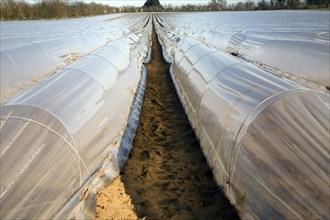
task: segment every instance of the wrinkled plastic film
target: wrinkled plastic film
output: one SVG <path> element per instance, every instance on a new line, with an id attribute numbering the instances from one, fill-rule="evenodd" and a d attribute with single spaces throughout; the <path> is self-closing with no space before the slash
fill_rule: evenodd
<path id="1" fill-rule="evenodd" d="M 64 218 L 87 219 L 94 219 L 96 212 L 96 195 L 97 191 L 105 187 L 106 185 L 111 183 L 119 174 L 120 170 L 124 165 L 127 159 L 132 146 L 133 141 L 138 124 L 146 82 L 146 76 L 147 72 L 144 66 L 142 66 L 141 79 L 136 94 L 130 115 L 122 137 L 119 143 L 108 154 L 98 172 L 93 175 L 90 179 L 78 193 L 72 197 L 70 201 L 54 218 Z"/>
<path id="2" fill-rule="evenodd" d="M 301 91 L 284 97 L 273 102 L 254 119 L 236 144 L 238 148 L 234 156 L 235 161 L 231 183 L 231 199 L 242 204 L 242 209 L 246 209 L 253 216 L 276 216 L 283 215 L 290 219 L 300 219 L 310 216 L 314 218 L 325 219 L 329 218 L 329 187 L 329 123 L 325 123 L 329 118 L 329 96 L 313 91 Z M 257 198 L 265 202 L 258 205 Z M 246 184 L 241 184 L 243 178 Z M 315 104 L 320 107 L 315 109 Z M 280 116 L 278 112 L 284 112 Z"/>
<path id="3" fill-rule="evenodd" d="M 95 196 L 97 191 L 113 181 L 113 180 L 119 173 L 120 169 L 124 164 L 128 156 L 130 150 L 132 146 L 132 142 L 135 135 L 135 131 L 137 127 L 146 82 L 146 75 L 147 73 L 145 68 L 142 64 L 141 69 L 142 73 L 138 89 L 135 96 L 130 115 L 127 121 L 127 124 L 120 142 L 116 143 L 116 145 L 109 153 L 98 172 L 94 174 L 80 191 L 75 194 L 66 205 L 54 218 L 67 218 L 90 219 L 94 218 L 96 210 L 96 198 Z M 145 45 L 151 44 L 148 42 L 151 36 L 151 23 L 148 23 L 148 30 L 144 36 L 143 43 Z M 136 52 L 140 52 L 142 48 L 138 47 Z M 148 57 L 143 59 L 138 59 L 140 63 Z M 150 49 L 146 51 L 150 51 Z"/>
<path id="4" fill-rule="evenodd" d="M 107 21 L 105 16 L 86 19 L 81 25 L 80 19 L 70 20 L 65 20 L 66 25 L 72 28 L 60 33 L 55 31 L 61 29 L 66 26 L 62 24 L 57 24 L 59 21 L 53 21 L 46 25 L 44 21 L 14 22 L 5 22 L 1 21 L 2 35 L 0 38 L 1 46 L 1 104 L 5 103 L 20 93 L 48 77 L 59 69 L 73 62 L 77 59 L 93 51 L 98 48 L 123 36 L 127 36 L 133 33 L 138 33 L 142 27 L 141 21 L 146 15 L 141 15 L 134 18 L 131 16 L 122 16 L 122 18 L 111 21 Z M 19 29 L 10 31 L 11 23 L 17 23 Z M 22 33 L 21 29 L 27 36 L 16 36 Z M 21 23 L 26 23 L 26 26 L 20 27 Z M 86 31 L 85 26 L 92 26 Z M 34 29 L 39 25 L 38 32 Z M 26 56 L 26 54 L 33 54 L 33 56 Z M 48 30 L 52 26 L 54 30 Z M 111 34 L 107 33 L 111 29 Z M 124 30 L 129 30 L 126 34 Z M 116 16 L 107 16 L 111 18 Z M 117 57 L 119 59 L 124 57 Z"/>
<path id="5" fill-rule="evenodd" d="M 245 60 L 229 55 L 227 51 L 221 52 L 201 42 L 206 42 L 210 26 L 224 27 L 223 32 L 228 34 L 223 41 L 228 41 L 240 31 L 241 25 L 226 23 L 228 13 L 221 22 L 212 22 L 201 31 L 196 28 L 181 28 L 176 23 L 178 17 L 165 14 L 154 16 L 155 26 L 167 61 L 172 62 L 171 75 L 185 110 L 200 140 L 202 148 L 217 182 L 237 209 L 242 218 L 329 218 L 329 151 L 329 95 L 308 88 L 260 69 L 246 61 L 257 64 L 256 57 L 268 45 L 276 44 L 279 52 L 286 51 L 281 46 L 287 43 L 293 51 L 304 51 L 293 58 L 298 62 L 286 61 L 277 65 L 280 76 L 284 73 L 289 74 L 282 65 L 292 62 L 295 71 L 302 72 L 300 68 L 309 70 L 298 63 L 309 61 L 308 53 L 322 56 L 327 50 L 316 50 L 321 44 L 328 45 L 327 34 L 320 34 L 321 26 L 303 36 L 299 32 L 287 34 L 285 29 L 273 35 L 273 31 L 280 27 L 271 26 L 267 33 L 257 22 L 247 25 L 248 17 L 255 15 L 242 14 L 246 30 L 237 41 L 237 56 Z M 141 77 L 141 63 L 145 61 L 150 40 L 150 23 L 142 16 L 127 16 L 125 27 L 140 22 L 148 31 L 141 31 L 141 25 L 134 25 L 124 32 L 125 39 L 113 42 L 63 69 L 43 82 L 1 106 L 1 141 L 1 168 L 4 162 L 7 170 L 1 172 L 1 179 L 5 178 L 6 185 L 1 185 L 1 208 L 5 203 L 13 212 L 1 213 L 1 217 L 24 218 L 36 216 L 44 218 L 69 216 L 79 218 L 91 218 L 95 213 L 95 191 L 117 175 L 121 162 L 125 160 L 136 124 L 135 110 L 131 108 Z M 66 178 L 64 191 L 62 183 L 58 178 L 54 190 L 48 190 L 49 183 L 54 183 L 53 177 Z M 20 157 L 15 152 L 27 141 L 31 147 L 25 147 Z M 27 196 L 17 201 L 18 196 L 11 196 L 14 191 Z M 192 25 L 191 19 L 181 19 L 185 27 Z M 50 159 L 47 148 L 53 153 L 63 154 Z M 43 209 L 33 206 L 42 200 Z M 14 164 L 13 173 L 9 172 L 10 164 Z M 301 26 L 302 33 L 307 30 L 307 26 Z M 294 39 L 298 40 L 296 44 L 288 44 Z M 59 46 L 53 54 L 59 54 Z M 319 60 L 321 70 L 324 62 Z M 30 46 L 28 42 L 20 46 Z M 222 41 L 221 48 L 227 43 Z M 67 168 L 62 164 L 71 164 Z M 285 76 L 298 82 L 295 78 Z"/>
<path id="6" fill-rule="evenodd" d="M 43 82 L 1 106 L 1 154 L 2 167 L 1 178 L 6 184 L 1 184 L 1 207 L 9 206 L 5 209 L 1 209 L 1 218 L 48 218 L 57 214 L 73 195 L 78 195 L 79 190 L 100 167 L 105 157 L 119 144 L 124 132 L 131 109 L 131 104 L 141 77 L 139 67 L 147 54 L 148 48 L 143 48 L 150 36 L 144 36 L 151 33 L 151 28 L 143 35 L 129 37 L 113 43 L 80 60 L 55 74 Z M 32 203 L 31 195 L 36 202 L 45 204 L 42 209 Z M 25 196 L 18 201 L 17 192 Z M 14 163 L 15 160 L 15 169 L 6 166 Z M 40 172 L 35 172 L 38 168 L 41 163 Z M 28 140 L 29 146 L 22 144 Z M 54 177 L 58 178 L 54 184 Z M 22 150 L 22 145 L 27 147 Z M 53 149 L 47 151 L 48 147 Z M 91 64 L 95 68 L 90 68 Z M 41 189 L 45 189 L 46 194 Z M 54 155 L 57 151 L 58 155 Z M 48 157 L 52 157 L 51 161 Z"/>
<path id="7" fill-rule="evenodd" d="M 161 39 L 167 46 L 166 50 L 171 50 L 173 43 L 167 41 L 172 38 L 174 34 L 177 37 L 190 37 L 225 52 L 232 54 L 252 63 L 258 65 L 274 74 L 290 79 L 310 88 L 326 91 L 329 86 L 330 81 L 329 66 L 329 46 L 330 42 L 329 27 L 329 17 L 328 13 L 318 12 L 308 12 L 298 11 L 293 13 L 292 12 L 255 13 L 241 12 L 238 17 L 235 13 L 199 13 L 189 15 L 183 14 L 177 14 L 173 15 L 165 14 L 158 15 L 158 29 L 162 31 L 162 35 L 167 36 L 165 39 Z"/>
<path id="8" fill-rule="evenodd" d="M 73 193 L 74 187 L 82 185 L 83 180 L 87 175 L 87 171 L 83 164 L 75 146 L 68 132 L 58 120 L 44 111 L 36 108 L 22 107 L 18 108 L 11 108 L 1 109 L 2 116 L 1 117 L 2 126 L 1 131 L 1 190 L 1 218 L 16 218 L 18 212 L 23 216 L 28 216 L 28 213 L 34 213 L 42 218 L 49 216 L 49 211 L 55 208 L 66 200 L 65 195 Z M 45 187 L 45 181 L 52 179 L 47 183 L 55 187 Z M 39 115 L 39 120 L 33 118 L 34 113 Z M 53 198 L 49 202 L 45 202 L 45 198 Z M 78 176 L 72 180 L 71 175 Z M 18 154 L 17 149 L 24 153 Z M 54 170 L 61 170 L 55 174 Z M 22 178 L 24 183 L 19 184 Z M 28 181 L 33 176 L 33 180 Z M 56 179 L 54 179 L 54 174 L 56 175 Z"/>
<path id="9" fill-rule="evenodd" d="M 237 209 L 242 218 L 310 218 L 329 218 L 327 211 L 329 207 L 329 192 L 325 186 L 329 181 L 329 169 L 326 165 L 329 161 L 329 126 L 324 125 L 329 119 L 329 95 L 324 93 L 308 89 L 298 84 L 278 77 L 223 52 L 215 52 L 210 48 L 192 39 L 180 37 L 180 41 L 171 39 L 163 28 L 158 25 L 158 32 L 171 43 L 170 48 L 172 56 L 171 75 L 186 112 L 200 140 L 202 148 L 217 182 Z M 272 111 L 277 116 L 270 121 L 263 121 L 258 118 Z M 288 170 L 287 165 L 282 165 L 282 156 L 273 156 L 277 151 L 286 156 L 286 163 L 290 162 L 292 168 Z M 309 180 L 311 172 L 324 177 L 313 180 Z M 292 188 L 297 184 L 295 191 L 283 190 L 282 185 L 286 185 Z M 306 179 L 305 183 L 298 184 L 294 172 L 300 175 L 299 180 Z M 286 107 L 284 111 L 277 109 L 277 102 Z M 286 197 L 291 194 L 293 198 L 290 202 L 286 202 Z M 317 191 L 311 190 L 317 188 L 317 181 L 321 186 Z M 287 126 L 279 126 L 281 121 Z M 193 51 L 199 47 L 205 49 Z M 272 123 L 276 119 L 278 126 Z M 273 182 L 278 177 L 281 181 Z M 259 176 L 259 171 L 265 174 Z M 205 50 L 210 52 L 196 52 Z M 310 202 L 301 202 L 309 199 Z M 259 127 L 254 127 L 255 122 Z M 274 175 L 274 179 L 268 177 Z M 319 160 L 320 164 L 314 162 Z M 262 162 L 258 162 L 259 157 Z M 248 136 L 253 133 L 252 137 Z"/>

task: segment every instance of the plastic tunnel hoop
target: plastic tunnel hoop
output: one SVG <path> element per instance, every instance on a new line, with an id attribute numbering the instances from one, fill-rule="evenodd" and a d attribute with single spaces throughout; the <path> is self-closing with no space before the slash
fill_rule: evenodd
<path id="1" fill-rule="evenodd" d="M 245 218 L 260 216 L 276 216 L 280 213 L 290 219 L 296 218 L 300 219 L 306 216 L 314 216 L 319 219 L 327 219 L 329 215 L 328 211 L 329 203 L 329 189 L 328 185 L 329 179 L 329 132 L 330 128 L 326 121 L 329 116 L 328 103 L 328 95 L 313 90 L 287 95 L 272 103 L 259 114 L 251 123 L 240 143 L 236 164 L 232 177 L 230 198 L 238 204 L 238 208 Z M 319 108 L 315 111 L 315 103 L 319 103 Z M 280 116 L 278 112 L 284 112 Z"/>
<path id="2" fill-rule="evenodd" d="M 89 176 L 90 174 L 84 162 L 80 156 L 79 152 L 73 137 L 69 130 L 61 120 L 55 115 L 50 112 L 39 106 L 23 104 L 10 104 L 5 106 L 2 110 L 2 114 L 8 110 L 6 109 L 11 109 L 8 115 L 4 116 L 0 116 L 0 119 L 5 120 L 1 122 L 1 124 L 0 128 L 2 128 L 6 124 L 8 119 L 14 119 L 21 120 L 33 123 L 45 129 L 46 130 L 48 130 L 61 139 L 66 143 L 80 163 L 81 163 L 88 174 Z M 55 124 L 59 124 L 55 127 L 59 126 L 63 128 L 63 131 L 61 133 L 60 129 L 53 128 L 39 121 L 32 118 L 29 118 L 25 116 L 16 115 L 12 115 L 14 109 L 22 108 L 21 107 L 29 109 L 31 109 L 31 112 L 44 112 L 43 114 L 49 115 L 51 119 L 56 121 Z M 66 131 L 62 134 L 60 134 L 64 131 Z M 3 153 L 0 154 L 3 155 Z"/>
<path id="3" fill-rule="evenodd" d="M 48 218 L 63 213 L 62 218 L 69 214 L 62 208 L 77 196 L 78 202 L 84 185 L 93 182 L 90 178 L 100 169 L 103 161 L 109 153 L 117 151 L 126 126 L 129 120 L 138 119 L 135 110 L 132 119 L 128 118 L 131 112 L 131 106 L 141 78 L 141 66 L 148 53 L 148 48 L 151 31 L 151 26 L 149 22 L 144 31 L 140 34 L 141 26 L 137 25 L 133 28 L 138 34 L 130 33 L 125 37 L 97 50 L 62 69 L 55 74 L 10 100 L 1 106 L 0 126 L 1 130 L 1 163 L 2 167 L 1 178 L 4 183 L 1 188 L 1 218 Z M 44 53 L 41 49 L 34 44 L 27 44 L 26 48 L 32 46 Z M 145 16 L 139 16 L 133 20 L 138 23 Z M 24 195 L 18 202 L 16 193 Z M 128 142 L 132 135 L 123 138 Z M 127 129 L 131 132 L 133 126 Z M 131 15 L 126 18 L 130 20 Z"/>
<path id="4" fill-rule="evenodd" d="M 281 217 L 292 218 L 304 218 L 312 216 L 316 218 L 328 218 L 327 208 L 329 193 L 326 186 L 328 181 L 330 171 L 326 168 L 329 161 L 329 127 L 323 124 L 329 120 L 329 95 L 325 93 L 305 87 L 296 82 L 281 78 L 244 61 L 223 52 L 208 53 L 204 58 L 195 58 L 204 54 L 182 51 L 181 46 L 195 42 L 203 48 L 209 47 L 189 37 L 169 32 L 169 29 L 156 25 L 156 29 L 165 51 L 172 56 L 168 59 L 173 60 L 170 71 L 176 90 L 192 125 L 201 143 L 202 149 L 212 169 L 215 179 L 238 210 L 241 218 L 277 218 Z M 291 187 L 293 191 L 285 191 L 284 185 Z M 282 162 L 291 163 L 290 166 L 282 167 Z M 286 204 L 285 199 L 290 194 L 290 202 Z M 298 174 L 299 184 L 295 178 L 294 172 Z M 219 59 L 223 62 L 216 62 L 211 60 Z M 310 201 L 305 201 L 307 193 Z M 282 181 L 275 184 L 276 179 Z M 286 125 L 282 128 L 280 122 Z M 311 180 L 309 173 L 314 176 Z M 305 148 L 299 149 L 300 145 Z M 175 40 L 179 37 L 180 41 Z M 317 190 L 308 190 L 312 188 Z"/>
<path id="5" fill-rule="evenodd" d="M 18 113 L 18 106 L 9 106 L 2 109 L 2 113 L 8 111 L 6 116 L 0 118 L 2 122 L 2 129 L 1 136 L 3 148 L 1 154 L 1 163 L 2 169 L 1 176 L 1 180 L 3 184 L 1 188 L 1 208 L 2 206 L 1 218 L 14 218 L 15 213 L 26 213 L 27 209 L 31 212 L 39 213 L 40 216 L 45 216 L 50 210 L 58 208 L 58 202 L 38 204 L 43 200 L 52 198 L 52 195 L 57 195 L 58 201 L 65 200 L 65 196 L 73 189 L 69 188 L 71 184 L 82 185 L 84 180 L 87 175 L 79 156 L 70 139 L 70 136 L 64 126 L 56 119 L 43 110 L 28 106 L 24 106 L 23 110 Z M 45 180 L 53 178 L 49 173 L 55 174 L 57 179 L 53 179 L 52 182 L 56 186 L 44 192 L 45 186 Z M 26 203 L 29 194 L 31 196 L 30 200 L 34 201 L 33 205 Z M 32 117 L 35 113 L 39 115 L 41 120 L 39 121 Z M 68 174 L 77 176 L 74 179 L 68 178 Z M 33 176 L 33 179 L 27 179 L 27 173 Z M 26 196 L 13 196 L 13 192 Z M 19 154 L 15 153 L 19 148 L 23 153 Z M 59 172 L 52 172 L 55 168 L 59 168 Z M 64 177 L 67 177 L 59 183 L 58 180 Z M 26 131 L 34 131 L 34 133 L 26 133 Z M 18 203 L 16 198 L 21 198 Z M 39 200 L 42 194 L 43 199 Z M 2 135 L 6 135 L 4 139 Z M 25 145 L 21 145 L 23 141 Z M 8 172 L 10 167 L 11 172 Z"/>
<path id="6" fill-rule="evenodd" d="M 231 183 L 234 174 L 236 161 L 238 153 L 240 149 L 241 143 L 241 141 L 249 127 L 249 126 L 253 121 L 263 110 L 267 108 L 275 102 L 279 100 L 284 97 L 298 93 L 308 92 L 311 91 L 316 91 L 311 89 L 305 88 L 295 88 L 293 89 L 285 90 L 271 96 L 259 103 L 246 117 L 242 123 L 241 127 L 240 127 L 236 136 L 232 150 L 231 158 L 232 162 L 230 162 L 229 177 Z"/>
<path id="7" fill-rule="evenodd" d="M 90 174 L 84 162 L 79 153 L 73 138 L 69 132 L 66 132 L 69 136 L 72 143 L 69 141 L 62 135 L 58 132 L 52 128 L 42 123 L 37 121 L 30 118 L 19 116 L 13 116 L 9 114 L 10 115 L 4 116 L 0 116 L 0 120 L 1 119 L 5 121 L 1 122 L 1 127 L 0 125 L 1 129 L 7 121 L 11 119 L 18 120 L 20 120 L 28 122 L 33 123 L 43 128 L 48 131 L 49 131 L 58 137 L 65 142 L 77 160 L 79 165 L 80 173 L 80 186 L 83 184 L 82 179 L 81 168 L 80 164 L 82 164 L 85 170 L 90 177 Z M 65 126 L 56 116 L 51 114 L 52 113 L 46 112 L 52 115 L 52 117 L 56 118 L 63 127 L 65 127 Z M 1 155 L 0 158 L 2 158 L 7 150 L 9 149 L 5 148 L 1 151 Z M 37 106 L 31 106 L 31 107 L 44 111 L 46 111 Z M 8 105 L 8 107 L 18 106 L 20 105 Z M 2 192 L 0 198 L 1 199 L 3 195 L 3 193 Z"/>

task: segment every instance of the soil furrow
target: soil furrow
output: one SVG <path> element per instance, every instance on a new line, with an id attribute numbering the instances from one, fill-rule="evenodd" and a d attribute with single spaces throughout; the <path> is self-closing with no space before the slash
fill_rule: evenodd
<path id="1" fill-rule="evenodd" d="M 139 124 L 131 153 L 120 175 L 121 181 L 125 188 L 125 192 L 131 199 L 130 207 L 134 206 L 133 210 L 138 218 L 155 219 L 234 219 L 238 218 L 233 208 L 225 197 L 221 193 L 213 179 L 212 174 L 207 164 L 194 133 L 185 114 L 169 74 L 169 65 L 163 60 L 161 48 L 155 32 L 153 32 L 152 60 L 146 67 L 148 72 L 146 89 Z"/>

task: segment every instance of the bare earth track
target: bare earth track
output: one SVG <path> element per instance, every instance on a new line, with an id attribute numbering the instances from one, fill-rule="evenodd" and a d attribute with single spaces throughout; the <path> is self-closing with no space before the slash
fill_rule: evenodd
<path id="1" fill-rule="evenodd" d="M 107 188 L 98 192 L 97 215 L 98 219 L 132 219 L 136 218 L 155 219 L 238 219 L 235 211 L 226 198 L 222 195 L 212 177 L 211 172 L 202 153 L 198 142 L 182 107 L 169 74 L 169 65 L 163 59 L 160 45 L 155 32 L 153 32 L 152 61 L 146 65 L 148 71 L 147 84 L 137 133 L 130 156 L 119 177 Z"/>

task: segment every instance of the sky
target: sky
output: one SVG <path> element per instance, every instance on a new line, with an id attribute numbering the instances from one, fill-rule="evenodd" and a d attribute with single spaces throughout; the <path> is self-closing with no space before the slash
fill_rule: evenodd
<path id="1" fill-rule="evenodd" d="M 98 3 L 100 4 L 104 4 L 116 7 L 126 6 L 128 5 L 140 7 L 147 1 L 145 0 L 76 0 L 78 1 L 82 1 L 87 3 L 92 2 Z M 175 6 L 185 5 L 189 4 L 204 5 L 208 4 L 211 0 L 160 0 L 160 2 L 162 5 L 171 4 Z M 233 3 L 237 3 L 239 0 L 227 0 L 228 5 L 229 4 Z M 25 0 L 29 2 L 33 2 L 36 0 Z M 241 1 L 245 2 L 245 0 L 241 0 Z M 71 1 L 73 0 L 68 0 Z"/>

